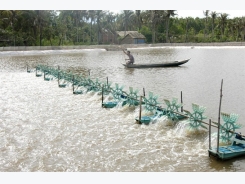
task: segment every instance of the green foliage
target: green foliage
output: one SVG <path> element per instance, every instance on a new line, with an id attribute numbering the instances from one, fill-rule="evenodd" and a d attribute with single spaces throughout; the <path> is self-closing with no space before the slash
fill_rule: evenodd
<path id="1" fill-rule="evenodd" d="M 218 14 L 214 17 L 208 16 L 204 18 L 192 18 L 194 17 L 181 18 L 175 17 L 175 10 L 124 10 L 119 14 L 115 15 L 108 11 L 96 10 L 63 10 L 59 11 L 47 10 L 0 10 L 0 46 L 44 46 L 73 45 L 96 44 L 100 43 L 105 44 L 112 44 L 107 41 L 101 41 L 104 29 L 115 34 L 116 31 L 138 31 L 146 37 L 146 43 L 180 42 L 215 42 L 238 41 L 244 41 L 245 29 L 244 18 L 237 17 L 233 19 L 229 19 L 227 14 Z M 116 43 L 119 38 L 115 37 Z"/>
<path id="2" fill-rule="evenodd" d="M 146 41 L 147 43 L 151 43 L 152 37 L 152 33 L 149 27 L 145 26 L 142 26 L 141 31 L 140 29 L 140 33 L 144 35 L 146 37 Z"/>

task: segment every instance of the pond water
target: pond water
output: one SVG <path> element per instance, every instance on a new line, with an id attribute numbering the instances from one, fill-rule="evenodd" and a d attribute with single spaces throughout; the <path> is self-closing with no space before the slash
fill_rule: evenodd
<path id="1" fill-rule="evenodd" d="M 238 131 L 245 134 L 244 121 L 245 99 L 244 95 L 245 87 L 245 56 L 244 47 L 143 47 L 139 48 L 128 48 L 134 56 L 136 63 L 159 63 L 165 61 L 181 60 L 191 58 L 189 62 L 179 67 L 167 68 L 127 69 L 122 65 L 127 57 L 122 51 L 107 51 L 102 49 L 82 50 L 42 51 L 16 51 L 0 52 L 0 104 L 0 140 L 0 172 L 18 172 L 22 171 L 33 172 L 39 171 L 52 172 L 75 172 L 140 172 L 144 171 L 153 172 L 180 172 L 245 171 L 245 161 L 244 157 L 223 162 L 208 156 L 209 139 L 207 130 L 193 131 L 189 130 L 188 121 L 180 121 L 174 124 L 165 117 L 159 118 L 154 124 L 146 125 L 136 124 L 135 119 L 139 114 L 139 107 L 130 107 L 126 106 L 109 109 L 101 108 L 101 94 L 90 92 L 79 95 L 72 95 L 72 84 L 65 88 L 59 88 L 57 80 L 44 81 L 43 77 L 36 77 L 35 72 L 27 73 L 27 64 L 33 71 L 38 64 L 46 65 L 66 71 L 71 71 L 104 82 L 109 81 L 113 87 L 117 83 L 122 86 L 124 91 L 129 91 L 129 87 L 139 90 L 138 94 L 143 96 L 143 88 L 147 97 L 150 91 L 158 98 L 159 106 L 166 107 L 164 99 L 172 100 L 175 96 L 180 104 L 181 91 L 182 92 L 184 109 L 192 112 L 192 103 L 197 104 L 206 108 L 204 115 L 207 116 L 206 123 L 210 119 L 217 122 L 219 109 L 221 80 L 223 79 L 223 92 L 221 111 L 240 115 L 237 123 L 243 126 Z M 216 145 L 217 130 L 212 128 L 212 145 Z"/>

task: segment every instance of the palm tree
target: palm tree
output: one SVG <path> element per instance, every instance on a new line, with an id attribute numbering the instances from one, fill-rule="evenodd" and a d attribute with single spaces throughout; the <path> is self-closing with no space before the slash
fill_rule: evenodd
<path id="1" fill-rule="evenodd" d="M 242 23 L 242 19 L 240 18 L 235 18 L 234 26 L 236 30 L 236 41 L 238 41 L 241 31 L 241 30 L 242 26 L 241 28 Z"/>
<path id="2" fill-rule="evenodd" d="M 221 13 L 220 16 L 220 20 L 219 24 L 220 24 L 222 39 L 224 37 L 225 29 L 225 27 L 227 23 L 228 14 L 226 13 Z"/>
<path id="3" fill-rule="evenodd" d="M 236 23 L 233 21 L 229 20 L 228 22 L 227 20 L 226 30 L 228 31 L 229 35 L 232 39 L 233 40 L 235 40 L 235 36 L 234 35 L 236 31 Z"/>
<path id="4" fill-rule="evenodd" d="M 137 21 L 138 31 L 140 31 L 142 23 L 141 12 L 141 10 L 135 10 L 136 19 Z"/>
<path id="5" fill-rule="evenodd" d="M 209 13 L 209 10 L 205 10 L 207 11 L 203 11 L 203 13 L 205 17 L 205 25 L 204 34 L 204 38 L 206 38 L 207 30 L 207 25 Z"/>
<path id="6" fill-rule="evenodd" d="M 164 15 L 164 10 L 147 10 L 142 13 L 142 17 L 143 23 L 148 24 L 151 29 L 152 35 L 152 43 L 155 43 L 156 39 L 156 25 L 162 21 L 163 21 L 164 17 L 165 13 Z"/>
<path id="7" fill-rule="evenodd" d="M 115 26 L 116 16 L 111 12 L 107 12 L 105 15 L 103 22 L 103 27 L 107 29 L 108 33 L 107 31 L 107 41 L 109 44 L 109 35 L 113 35 L 113 43 L 115 43 L 115 33 L 116 29 Z"/>
<path id="8" fill-rule="evenodd" d="M 35 26 L 34 25 L 34 20 L 36 19 L 36 15 L 34 11 L 32 10 L 24 10 L 19 13 L 18 21 L 16 23 L 16 30 L 18 30 L 18 34 L 14 36 L 18 36 L 19 44 L 30 45 L 28 46 L 34 45 L 37 37 L 37 31 Z M 21 42 L 22 40 L 22 44 Z"/>
<path id="9" fill-rule="evenodd" d="M 47 23 L 45 27 L 44 26 L 43 34 L 44 38 L 48 40 L 49 41 L 51 46 L 53 45 L 52 40 L 53 39 L 55 38 L 55 34 L 56 22 L 58 16 L 56 11 L 52 10 L 53 11 L 49 11 L 49 16 L 47 18 Z"/>
<path id="10" fill-rule="evenodd" d="M 43 32 L 44 27 L 48 26 L 47 25 L 47 24 L 50 14 L 49 15 L 50 11 L 46 10 L 35 10 L 36 16 L 36 21 L 39 33 L 39 45 L 42 46 Z"/>
<path id="11" fill-rule="evenodd" d="M 72 17 L 76 30 L 76 42 L 79 42 L 78 35 L 79 35 L 78 32 L 80 26 L 82 21 L 83 21 L 84 18 L 87 14 L 85 10 L 74 10 L 70 13 L 72 13 L 71 17 Z"/>
<path id="12" fill-rule="evenodd" d="M 57 29 L 56 29 L 58 37 L 59 37 L 59 41 L 58 45 L 61 45 L 65 37 L 66 40 L 66 35 L 68 32 L 68 28 L 71 27 L 71 12 L 66 10 L 62 10 L 62 12 L 61 10 L 58 18 L 57 21 Z"/>
<path id="13" fill-rule="evenodd" d="M 188 29 L 189 21 L 189 17 L 187 17 L 186 20 L 186 28 L 185 41 L 186 43 L 188 40 Z"/>
<path id="14" fill-rule="evenodd" d="M 245 17 L 242 17 L 241 25 L 242 31 L 242 41 L 244 41 L 245 37 Z"/>
<path id="15" fill-rule="evenodd" d="M 101 28 L 102 30 L 101 25 L 101 20 L 104 15 L 104 11 L 100 10 L 96 10 L 96 14 L 95 14 L 97 26 L 97 42 L 99 46 L 100 42 L 101 38 L 100 40 L 101 37 Z"/>
<path id="16" fill-rule="evenodd" d="M 217 17 L 217 15 L 219 14 L 214 11 L 213 10 L 210 14 L 212 19 L 212 39 L 213 41 L 214 34 L 215 20 Z"/>
<path id="17" fill-rule="evenodd" d="M 93 22 L 95 18 L 95 10 L 88 10 L 88 15 L 87 19 L 90 19 L 90 45 L 92 42 L 92 28 Z"/>
<path id="18" fill-rule="evenodd" d="M 126 36 L 126 31 L 128 31 L 128 27 L 131 22 L 131 18 L 134 13 L 132 10 L 123 10 L 123 14 L 124 28 L 124 36 Z"/>
<path id="19" fill-rule="evenodd" d="M 151 16 L 152 30 L 152 43 L 155 43 L 156 37 L 156 24 L 158 20 L 158 17 L 157 10 L 151 10 Z"/>
<path id="20" fill-rule="evenodd" d="M 13 35 L 14 47 L 15 45 L 15 41 L 16 37 L 15 33 L 16 35 L 15 28 L 15 22 L 17 22 L 17 18 L 18 14 L 21 14 L 21 11 L 17 10 L 6 10 L 2 11 L 2 14 L 5 19 L 8 20 L 8 26 L 9 24 L 12 30 L 12 33 L 11 34 Z"/>
<path id="21" fill-rule="evenodd" d="M 165 15 L 166 19 L 166 42 L 169 43 L 169 23 L 171 15 L 173 17 L 178 14 L 175 14 L 175 11 L 177 10 L 166 10 L 166 17 Z"/>

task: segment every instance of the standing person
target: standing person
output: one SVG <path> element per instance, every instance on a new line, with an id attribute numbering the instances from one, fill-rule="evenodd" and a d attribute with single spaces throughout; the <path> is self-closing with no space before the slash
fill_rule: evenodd
<path id="1" fill-rule="evenodd" d="M 130 51 L 125 52 L 125 50 L 122 51 L 130 58 L 128 59 L 124 59 L 129 61 L 126 62 L 127 66 L 129 64 L 133 64 L 134 62 L 134 58 L 132 54 L 131 55 Z"/>

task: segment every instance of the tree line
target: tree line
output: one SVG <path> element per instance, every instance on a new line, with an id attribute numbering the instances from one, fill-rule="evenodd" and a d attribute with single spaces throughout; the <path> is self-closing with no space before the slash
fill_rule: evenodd
<path id="1" fill-rule="evenodd" d="M 204 18 L 192 17 L 180 18 L 176 17 L 178 11 L 174 10 L 124 10 L 116 14 L 107 10 L 62 10 L 58 11 L 50 10 L 0 10 L 0 46 L 50 46 L 75 45 L 112 44 L 109 42 L 106 43 L 102 42 L 102 35 L 109 32 L 116 35 L 116 31 L 138 31 L 146 37 L 146 43 L 171 43 L 200 42 L 217 42 L 244 41 L 245 35 L 245 17 L 236 17 L 231 19 L 227 13 L 221 13 L 214 11 L 207 10 L 203 11 Z"/>

